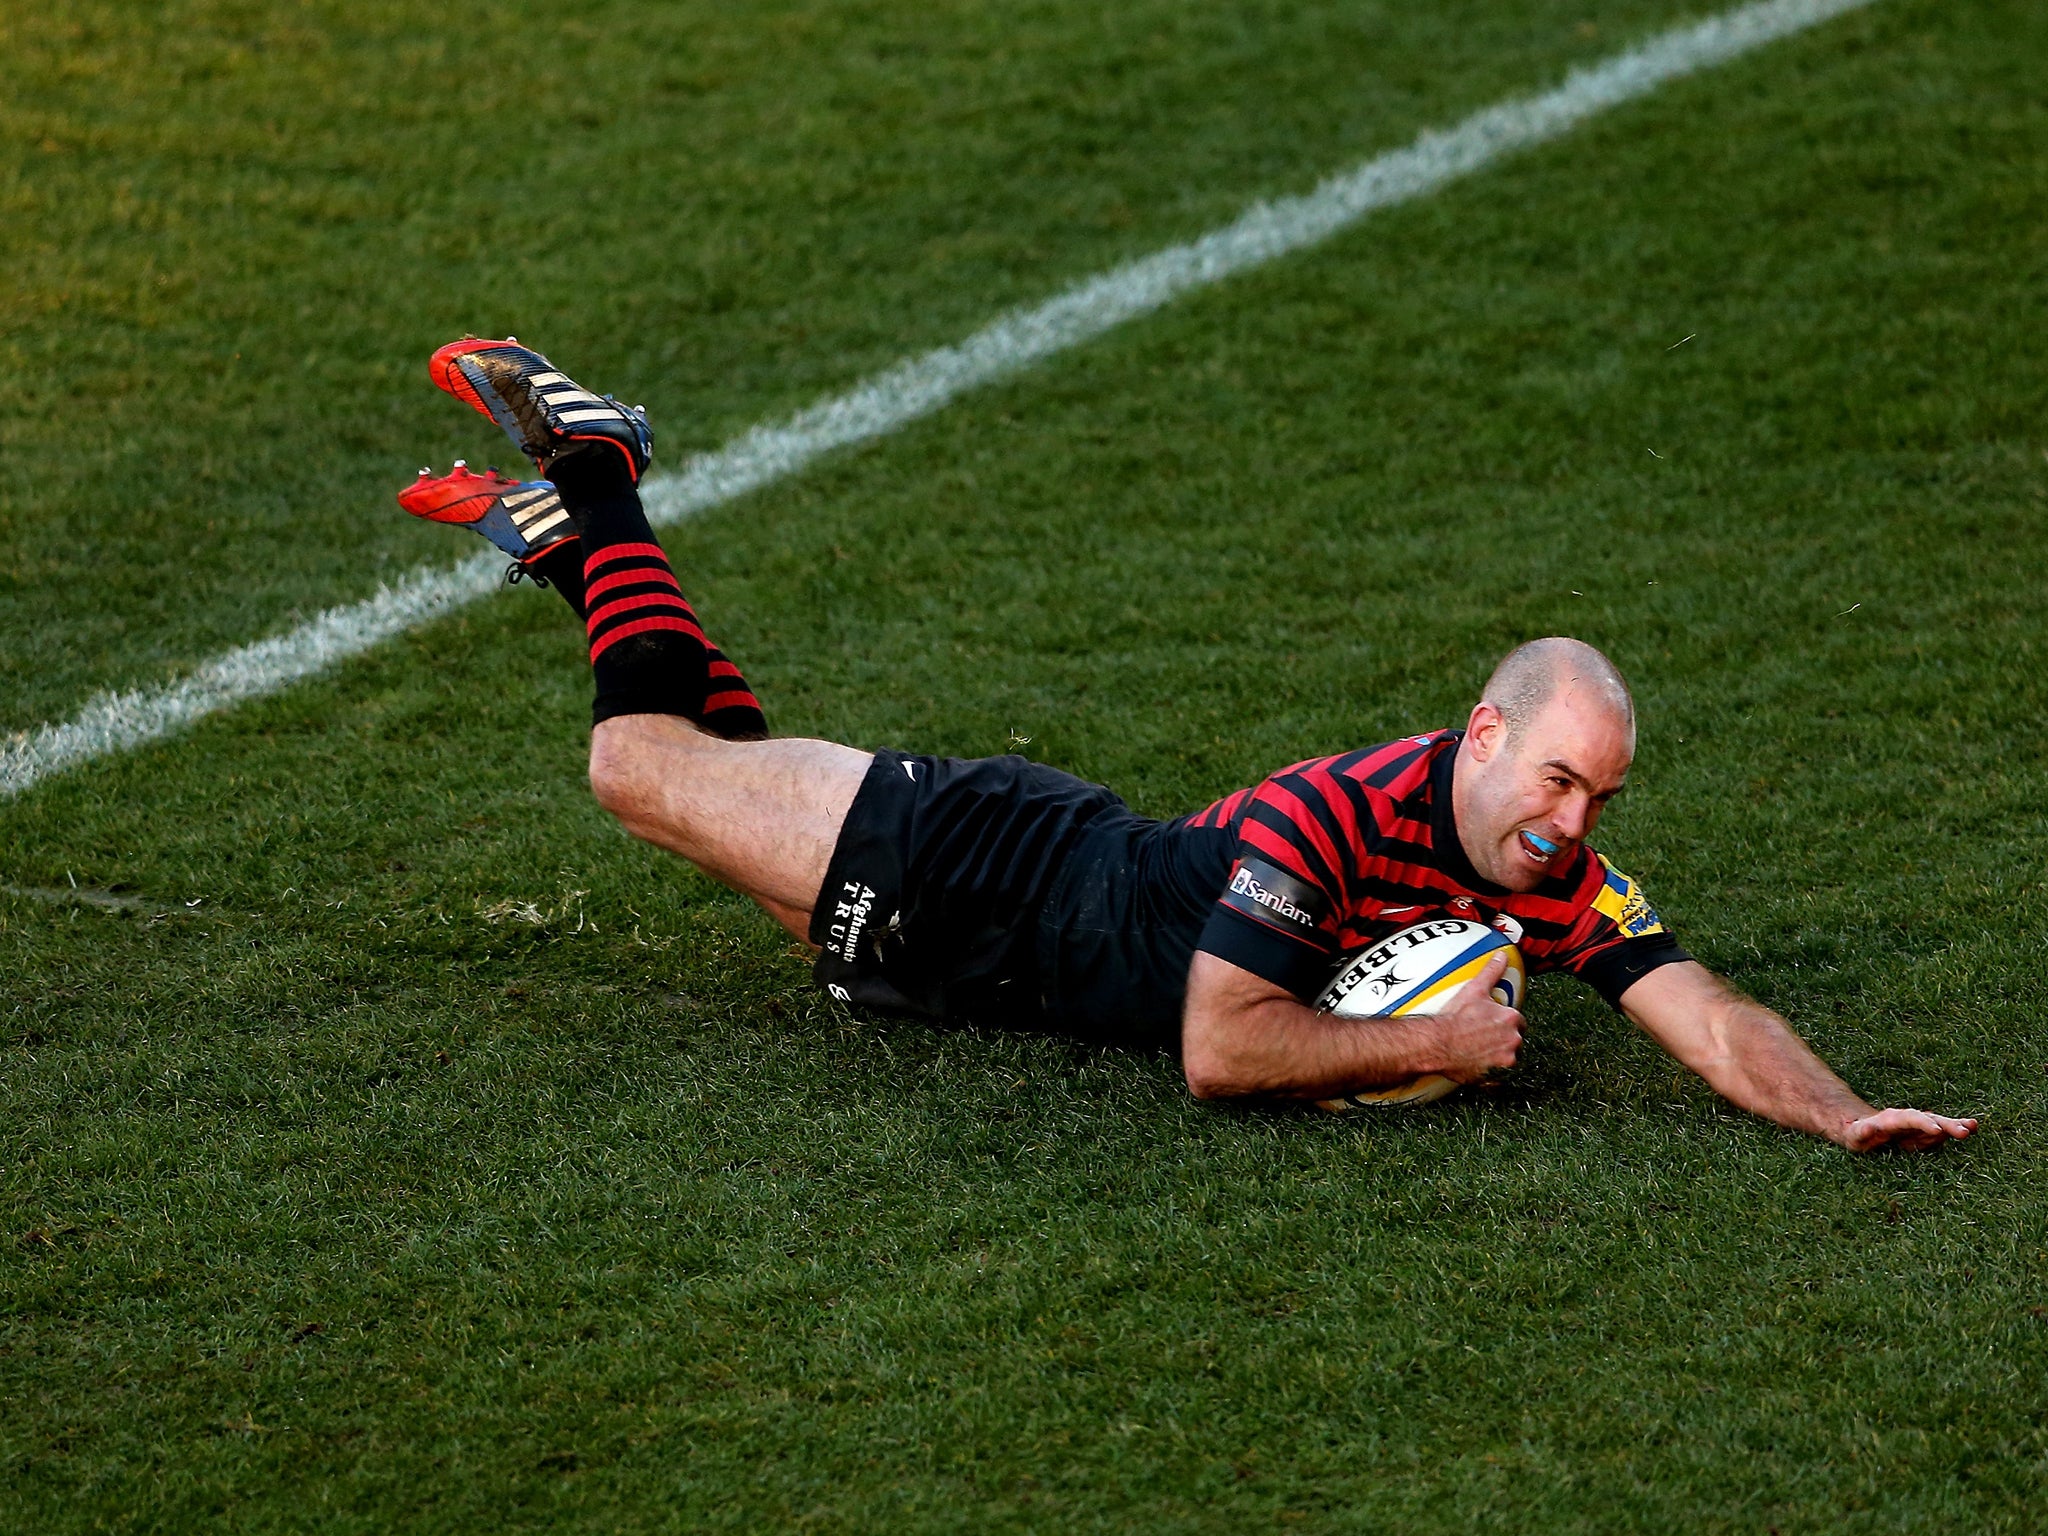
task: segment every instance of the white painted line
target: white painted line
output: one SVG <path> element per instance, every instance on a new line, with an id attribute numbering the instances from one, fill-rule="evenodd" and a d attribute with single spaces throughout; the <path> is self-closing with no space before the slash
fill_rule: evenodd
<path id="1" fill-rule="evenodd" d="M 1578 70 L 1550 92 L 1485 108 L 1446 131 L 1426 131 L 1410 144 L 1327 179 L 1308 194 L 1254 205 L 1228 226 L 1088 279 L 1039 305 L 1012 311 L 961 342 L 911 359 L 779 424 L 759 427 L 643 487 L 652 520 L 665 524 L 733 499 L 798 471 L 823 454 L 883 435 L 942 408 L 959 396 L 1161 307 L 1176 297 L 1321 242 L 1377 209 L 1418 198 L 1517 150 L 1553 139 L 1610 107 L 1645 96 L 1662 85 L 1871 3 L 1867 0 L 1762 0 L 1695 24 L 1675 28 L 1594 67 Z M 451 568 L 423 568 L 369 599 L 328 610 L 292 632 L 233 650 L 173 684 L 95 696 L 72 719 L 16 735 L 0 746 L 0 799 L 19 794 L 50 775 L 106 754 L 148 743 L 234 703 L 277 691 L 488 592 L 499 580 L 502 558 L 481 555 Z"/>
<path id="2" fill-rule="evenodd" d="M 292 631 L 230 651 L 174 683 L 128 692 L 105 692 L 94 697 L 70 720 L 16 736 L 0 748 L 0 797 L 18 794 L 42 779 L 92 759 L 159 739 L 206 715 L 279 690 L 486 593 L 503 580 L 504 558 L 495 554 L 473 557 L 459 566 L 421 569 L 364 601 L 330 609 Z"/>

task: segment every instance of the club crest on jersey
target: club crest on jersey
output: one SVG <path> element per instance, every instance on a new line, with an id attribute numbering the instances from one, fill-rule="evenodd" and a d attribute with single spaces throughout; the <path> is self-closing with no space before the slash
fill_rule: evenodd
<path id="1" fill-rule="evenodd" d="M 1665 932 L 1661 919 L 1633 879 L 1610 866 L 1602 856 L 1604 880 L 1592 903 L 1593 907 L 1613 921 L 1624 937 L 1635 938 Z"/>
<path id="2" fill-rule="evenodd" d="M 1328 901 L 1319 890 L 1297 877 L 1261 859 L 1248 857 L 1240 861 L 1222 898 L 1224 904 L 1257 921 L 1301 936 L 1315 931 L 1328 911 Z"/>

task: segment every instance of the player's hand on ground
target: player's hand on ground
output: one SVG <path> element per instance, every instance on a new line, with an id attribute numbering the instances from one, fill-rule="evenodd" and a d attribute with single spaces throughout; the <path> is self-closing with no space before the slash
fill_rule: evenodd
<path id="1" fill-rule="evenodd" d="M 1868 1152 L 1890 1147 L 1920 1150 L 1967 1138 L 1976 1129 L 1978 1122 L 1973 1118 L 1957 1119 L 1905 1108 L 1886 1108 L 1866 1117 L 1848 1122 L 1841 1143 L 1851 1151 Z"/>
<path id="2" fill-rule="evenodd" d="M 1435 1016 L 1445 1060 L 1441 1072 L 1459 1082 L 1468 1083 L 1515 1064 L 1522 1041 L 1524 1022 L 1521 1012 L 1496 1002 L 1490 994 L 1507 969 L 1507 957 L 1504 951 L 1495 953 L 1482 971 L 1461 989 L 1451 1003 Z"/>

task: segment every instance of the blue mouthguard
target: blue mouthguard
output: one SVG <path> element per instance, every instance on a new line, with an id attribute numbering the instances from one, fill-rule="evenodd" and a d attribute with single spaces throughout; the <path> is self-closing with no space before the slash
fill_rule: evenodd
<path id="1" fill-rule="evenodd" d="M 1525 830 L 1523 835 L 1542 853 L 1546 855 L 1554 854 L 1562 845 L 1551 842 L 1536 834 Z"/>

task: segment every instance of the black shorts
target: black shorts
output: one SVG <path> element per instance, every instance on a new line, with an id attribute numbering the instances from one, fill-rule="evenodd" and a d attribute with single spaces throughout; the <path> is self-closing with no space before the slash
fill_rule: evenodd
<path id="1" fill-rule="evenodd" d="M 844 1003 L 939 1018 L 1059 1032 L 1119 1044 L 1176 1045 L 1188 965 L 1204 921 L 1226 881 L 1234 838 L 1227 831 L 1137 817 L 1111 790 L 1016 756 L 966 761 L 878 752 L 844 823 L 812 920 L 809 937 L 821 948 L 815 979 Z"/>
<path id="2" fill-rule="evenodd" d="M 1036 937 L 1043 904 L 1083 828 L 1102 815 L 1129 812 L 1110 790 L 1017 756 L 961 760 L 878 751 L 842 827 L 811 921 L 809 938 L 821 948 L 815 972 L 818 983 L 843 1002 L 933 1017 L 1031 1028 L 1046 1025 Z"/>

